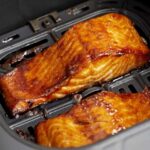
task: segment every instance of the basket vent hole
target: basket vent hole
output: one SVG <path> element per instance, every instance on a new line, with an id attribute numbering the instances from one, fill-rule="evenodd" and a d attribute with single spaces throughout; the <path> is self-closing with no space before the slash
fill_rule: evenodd
<path id="1" fill-rule="evenodd" d="M 18 66 L 21 62 L 19 61 L 16 62 L 11 64 L 11 67 L 14 68 Z"/>
<path id="2" fill-rule="evenodd" d="M 34 129 L 31 125 L 29 128 L 28 126 L 28 130 L 31 135 L 34 135 Z"/>
<path id="3" fill-rule="evenodd" d="M 121 93 L 125 93 L 125 89 L 124 88 L 120 88 L 119 91 Z"/>
<path id="4" fill-rule="evenodd" d="M 130 84 L 129 86 L 128 84 L 128 88 L 129 88 L 131 92 L 136 93 L 137 91 L 134 86 Z"/>
<path id="5" fill-rule="evenodd" d="M 66 33 L 66 29 L 65 31 L 63 31 L 62 30 L 61 35 L 64 35 Z"/>
<path id="6" fill-rule="evenodd" d="M 150 83 L 150 76 L 147 77 L 147 78 Z"/>
<path id="7" fill-rule="evenodd" d="M 10 42 L 14 40 L 19 38 L 21 36 L 19 34 L 15 34 L 15 35 L 10 36 L 3 39 L 2 40 L 1 42 L 5 44 Z"/>
<path id="8" fill-rule="evenodd" d="M 86 6 L 80 9 L 82 10 L 80 11 L 84 12 L 89 10 L 91 8 L 88 6 Z"/>
<path id="9" fill-rule="evenodd" d="M 29 54 L 24 56 L 24 58 L 27 58 L 28 59 L 33 57 L 37 55 L 35 54 L 37 53 L 33 52 Z"/>

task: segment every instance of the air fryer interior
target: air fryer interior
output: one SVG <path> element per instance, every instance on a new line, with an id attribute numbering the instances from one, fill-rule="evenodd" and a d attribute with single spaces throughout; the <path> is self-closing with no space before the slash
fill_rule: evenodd
<path id="1" fill-rule="evenodd" d="M 142 36 L 146 43 L 150 46 L 150 31 L 149 27 L 150 25 L 150 21 L 149 17 L 150 13 L 148 6 L 137 1 L 117 0 L 91 0 L 87 1 L 79 0 L 68 0 L 62 1 L 56 0 L 52 1 L 46 0 L 41 2 L 41 0 L 32 1 L 28 0 L 25 1 L 21 0 L 16 0 L 6 3 L 0 0 L 0 5 L 3 9 L 2 8 L 3 13 L 0 13 L 1 22 L 0 27 L 0 49 L 1 47 L 0 56 L 0 73 L 3 74 L 9 71 L 15 67 L 21 62 L 31 58 L 43 50 L 57 41 L 72 25 L 85 20 L 111 12 L 115 12 L 123 14 L 129 17 L 133 21 L 138 32 Z M 23 139 L 18 142 L 26 143 L 26 147 L 39 148 L 40 150 L 40 146 L 35 146 L 34 131 L 34 127 L 40 122 L 48 118 L 54 117 L 67 111 L 74 105 L 76 104 L 76 100 L 75 100 L 73 95 L 69 95 L 63 99 L 45 104 L 38 107 L 19 116 L 18 115 L 14 118 L 10 115 L 5 105 L 1 95 L 1 101 L 0 110 L 2 118 L 1 121 L 3 126 L 7 124 L 8 127 L 13 130 L 13 133 L 8 133 L 15 137 L 17 136 Z M 133 93 L 142 91 L 146 87 L 150 87 L 150 72 L 149 63 L 144 66 L 135 70 L 133 70 L 127 74 L 102 85 L 96 85 L 79 93 L 83 96 L 81 97 L 86 97 L 90 95 L 99 91 L 106 90 L 115 92 L 120 93 Z M 16 55 L 21 55 L 22 59 L 18 62 L 15 58 Z M 96 143 L 97 146 L 102 143 L 103 144 L 106 140 Z M 123 135 L 125 133 L 119 133 L 118 135 L 114 136 L 114 138 L 118 137 L 122 134 Z M 91 146 L 85 147 L 85 149 L 89 148 L 92 149 L 92 144 Z M 132 128 L 124 132 L 131 132 Z M 23 54 L 27 51 L 27 55 Z M 16 63 L 12 63 L 13 60 Z M 108 138 L 107 140 L 112 140 Z M 43 15 L 43 17 L 39 17 Z"/>

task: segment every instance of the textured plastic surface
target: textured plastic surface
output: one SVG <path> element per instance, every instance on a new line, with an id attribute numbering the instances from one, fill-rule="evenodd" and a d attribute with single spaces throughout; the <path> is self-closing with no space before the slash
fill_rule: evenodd
<path id="1" fill-rule="evenodd" d="M 138 3 L 125 1 L 121 0 L 90 0 L 81 4 L 63 11 L 46 15 L 30 22 L 30 25 L 26 25 L 18 29 L 8 33 L 0 36 L 0 60 L 14 54 L 14 52 L 19 51 L 25 49 L 31 48 L 38 45 L 39 42 L 46 39 L 46 42 L 41 46 L 44 48 L 52 44 L 60 38 L 64 33 L 70 27 L 74 24 L 100 15 L 111 12 L 123 13 L 132 19 L 135 24 L 137 29 L 142 37 L 146 40 L 149 46 L 150 37 L 149 24 L 148 26 L 149 18 L 144 14 L 149 14 L 149 10 L 145 6 Z M 40 149 L 46 149 L 34 144 L 34 136 L 33 134 L 35 125 L 42 120 L 56 116 L 69 110 L 76 102 L 73 95 L 70 95 L 63 99 L 42 105 L 20 116 L 16 116 L 16 118 L 11 118 L 8 113 L 2 101 L 2 97 L 1 96 L 0 115 L 0 135 L 4 135 L 0 137 L 1 150 L 17 149 L 15 150 L 23 149 L 27 150 Z M 93 145 L 88 146 L 78 149 L 111 150 L 128 150 L 130 149 L 135 150 L 147 149 L 150 145 L 148 135 L 150 135 L 150 121 L 143 123 L 104 140 Z M 149 63 L 143 67 L 135 70 L 108 83 L 104 83 L 103 85 L 98 85 L 81 92 L 79 93 L 84 97 L 85 97 L 99 91 L 103 90 L 107 90 L 120 93 L 129 92 L 133 92 L 131 93 L 142 91 L 146 87 L 150 87 L 150 72 Z M 15 131 L 19 129 L 29 136 L 25 140 L 20 138 L 16 133 L 9 129 L 10 128 Z M 10 70 L 4 70 L 1 68 L 0 72 L 3 73 Z M 9 144 L 3 144 L 7 142 L 5 141 L 9 141 Z M 56 20 L 60 17 L 59 21 Z"/>

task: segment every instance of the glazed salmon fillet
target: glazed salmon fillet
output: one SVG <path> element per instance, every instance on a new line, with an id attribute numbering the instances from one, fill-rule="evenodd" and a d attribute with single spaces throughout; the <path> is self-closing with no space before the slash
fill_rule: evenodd
<path id="1" fill-rule="evenodd" d="M 76 105 L 68 112 L 57 117 L 49 119 L 40 123 L 36 128 L 35 132 L 37 143 L 47 147 L 67 148 L 70 147 L 78 147 L 94 143 L 105 138 L 110 135 L 116 134 L 120 131 L 130 127 L 145 120 L 150 119 L 150 91 L 145 91 L 141 93 L 131 94 L 117 94 L 110 92 L 102 92 L 91 96 L 81 101 L 81 103 Z"/>
<path id="2" fill-rule="evenodd" d="M 79 23 L 70 28 L 59 41 L 30 60 L 24 62 L 19 66 L 14 69 L 8 73 L 0 77 L 0 88 L 5 100 L 6 105 L 9 109 L 13 115 L 19 113 L 24 112 L 34 107 L 49 101 L 55 100 L 63 97 L 69 94 L 77 92 L 95 84 L 96 83 L 103 83 L 122 75 L 128 72 L 133 69 L 141 66 L 146 63 L 149 59 L 149 49 L 140 36 L 134 27 L 130 19 L 123 15 L 115 13 L 111 13 L 96 18 Z"/>

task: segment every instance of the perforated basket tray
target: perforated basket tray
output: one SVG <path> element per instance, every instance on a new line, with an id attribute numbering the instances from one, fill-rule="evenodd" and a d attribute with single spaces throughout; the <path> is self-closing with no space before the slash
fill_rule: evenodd
<path id="1" fill-rule="evenodd" d="M 149 13 L 149 11 L 144 11 L 148 8 L 136 2 L 121 1 L 115 0 L 92 0 L 83 3 L 72 8 L 63 11 L 57 12 L 53 12 L 41 17 L 34 20 L 30 21 L 30 24 L 22 27 L 6 34 L 0 36 L 0 59 L 2 64 L 3 59 L 14 55 L 17 51 L 26 51 L 36 46 L 40 46 L 41 50 L 57 41 L 73 24 L 98 16 L 108 13 L 113 12 L 121 13 L 126 15 L 133 20 L 137 29 L 142 37 L 147 41 L 148 45 L 150 40 L 149 23 L 149 19 L 144 15 Z M 2 135 L 0 138 L 0 143 L 2 146 L 2 150 L 17 149 L 15 150 L 22 149 L 28 150 L 35 149 L 46 149 L 33 144 L 35 143 L 34 136 L 34 128 L 36 124 L 48 118 L 53 117 L 68 111 L 76 102 L 71 94 L 63 99 L 48 103 L 40 106 L 16 118 L 12 118 L 9 114 L 7 109 L 3 103 L 2 97 L 1 96 L 0 115 L 0 135 Z M 150 122 L 148 121 L 138 125 L 106 139 L 93 145 L 87 146 L 79 149 L 92 149 L 107 150 L 111 149 L 118 150 L 128 150 L 130 149 L 135 150 L 147 149 L 147 146 L 150 146 L 149 140 L 150 130 Z M 102 85 L 97 85 L 85 90 L 80 92 L 84 98 L 90 95 L 99 91 L 106 90 L 120 93 L 133 92 L 131 93 L 142 91 L 146 87 L 150 87 L 150 69 L 149 63 L 144 66 L 135 70 L 133 70 L 127 74 Z M 13 132 L 17 130 L 20 130 L 27 135 L 26 140 L 20 139 L 18 135 Z M 5 73 L 10 70 L 6 68 L 0 68 L 0 73 Z M 4 144 L 7 140 L 9 144 Z M 14 66 L 12 64 L 11 68 L 12 70 Z"/>

